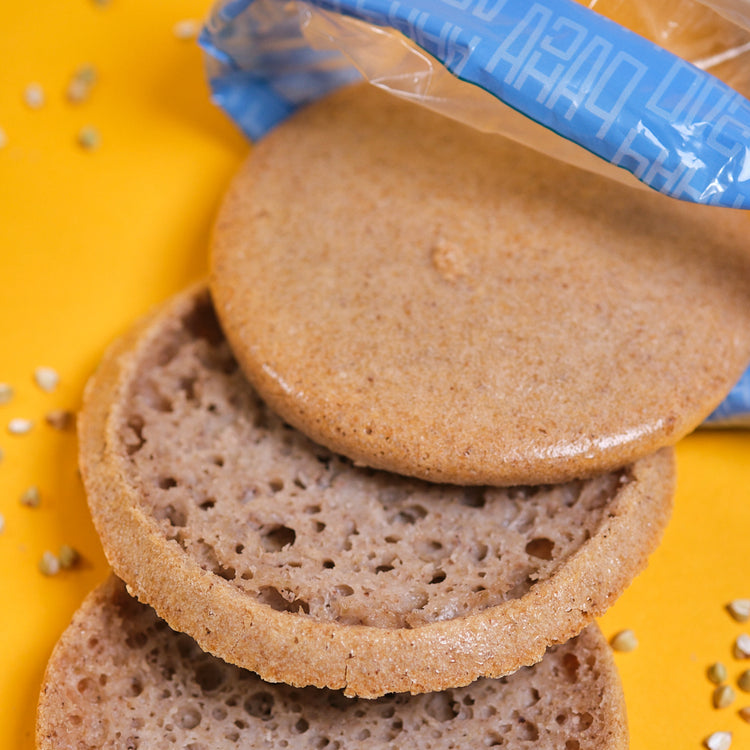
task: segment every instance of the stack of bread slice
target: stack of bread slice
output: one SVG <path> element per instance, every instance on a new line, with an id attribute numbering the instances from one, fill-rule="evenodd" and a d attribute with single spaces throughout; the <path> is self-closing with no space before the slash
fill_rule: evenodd
<path id="1" fill-rule="evenodd" d="M 495 137 L 485 136 L 367 87 L 354 87 L 308 108 L 258 144 L 230 189 L 215 226 L 211 284 L 193 287 L 163 305 L 112 346 L 87 389 L 80 425 L 81 468 L 94 521 L 116 576 L 86 600 L 50 660 L 40 702 L 37 734 L 39 748 L 238 748 L 525 747 L 614 750 L 628 745 L 622 690 L 606 644 L 594 623 L 644 566 L 668 521 L 674 484 L 673 442 L 700 422 L 730 388 L 750 359 L 750 252 L 743 248 L 742 215 L 699 210 L 583 174 Z"/>

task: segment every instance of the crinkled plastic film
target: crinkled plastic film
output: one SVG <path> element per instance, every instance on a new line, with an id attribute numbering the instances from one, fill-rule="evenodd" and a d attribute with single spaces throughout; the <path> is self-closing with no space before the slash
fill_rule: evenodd
<path id="1" fill-rule="evenodd" d="M 379 87 L 479 129 L 502 134 L 556 158 L 631 184 L 654 189 L 682 200 L 750 209 L 750 64 L 750 0 L 659 0 L 590 0 L 589 6 L 566 0 L 222 0 L 214 8 L 201 37 L 215 101 L 223 107 L 249 137 L 256 140 L 298 108 L 360 77 Z M 707 421 L 711 425 L 750 426 L 750 369 L 729 397 Z"/>

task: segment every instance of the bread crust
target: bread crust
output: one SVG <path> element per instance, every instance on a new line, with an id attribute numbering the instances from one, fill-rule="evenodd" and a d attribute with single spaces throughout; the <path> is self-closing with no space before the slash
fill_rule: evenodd
<path id="1" fill-rule="evenodd" d="M 173 541 L 166 540 L 154 518 L 145 514 L 140 490 L 127 480 L 127 460 L 118 430 L 130 389 L 138 376 L 142 354 L 178 316 L 184 315 L 205 291 L 201 285 L 175 297 L 112 346 L 85 390 L 84 405 L 79 421 L 80 465 L 95 526 L 114 571 L 127 583 L 130 593 L 150 605 L 175 629 L 190 634 L 203 649 L 232 663 L 257 672 L 265 681 L 343 689 L 347 695 L 374 697 L 391 692 L 418 693 L 465 685 L 481 676 L 498 677 L 539 661 L 548 646 L 566 641 L 605 611 L 642 568 L 659 541 L 670 514 L 674 483 L 674 458 L 671 450 L 663 450 L 632 465 L 632 481 L 624 485 L 601 527 L 551 578 L 535 583 L 525 595 L 466 617 L 433 622 L 419 627 L 394 629 L 316 621 L 300 613 L 279 611 L 244 594 L 229 581 L 204 568 Z"/>

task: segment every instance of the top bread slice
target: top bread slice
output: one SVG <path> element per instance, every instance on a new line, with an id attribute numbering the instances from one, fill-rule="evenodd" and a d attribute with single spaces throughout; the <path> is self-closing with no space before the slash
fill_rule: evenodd
<path id="1" fill-rule="evenodd" d="M 216 222 L 212 246 L 212 289 L 218 315 L 243 370 L 266 402 L 287 421 L 318 442 L 358 463 L 430 480 L 466 484 L 531 484 L 565 481 L 616 468 L 674 442 L 698 425 L 726 395 L 750 361 L 750 220 L 746 212 L 683 203 L 644 189 L 632 188 L 568 166 L 498 136 L 481 133 L 368 86 L 344 90 L 301 111 L 255 145 L 228 192 Z"/>
<path id="2" fill-rule="evenodd" d="M 112 578 L 88 597 L 61 638 L 47 666 L 37 714 L 37 746 L 39 750 L 157 750 L 172 747 L 190 750 L 257 750 L 261 748 L 367 750 L 406 748 L 417 750 L 473 749 L 490 746 L 533 747 L 537 750 L 626 750 L 627 729 L 621 685 L 607 645 L 595 624 L 588 627 L 579 637 L 549 651 L 540 663 L 501 680 L 483 680 L 461 689 L 418 696 L 392 695 L 373 701 L 348 699 L 339 692 L 264 683 L 256 676 L 201 652 L 191 637 L 170 630 L 154 611 L 128 597 L 121 582 Z"/>
<path id="3" fill-rule="evenodd" d="M 343 689 L 347 694 L 372 697 L 391 692 L 424 692 L 464 685 L 481 676 L 501 676 L 539 660 L 548 646 L 569 639 L 609 606 L 642 567 L 659 540 L 670 512 L 674 478 L 672 453 L 668 449 L 608 475 L 558 486 L 499 488 L 437 485 L 356 466 L 299 434 L 267 408 L 242 375 L 219 328 L 205 287 L 179 294 L 112 347 L 87 389 L 79 421 L 81 468 L 94 521 L 110 563 L 135 596 L 149 604 L 174 628 L 193 636 L 203 649 L 272 681 Z"/>

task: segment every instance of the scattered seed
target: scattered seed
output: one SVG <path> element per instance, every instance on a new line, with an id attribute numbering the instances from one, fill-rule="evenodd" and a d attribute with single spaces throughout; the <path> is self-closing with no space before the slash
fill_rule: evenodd
<path id="1" fill-rule="evenodd" d="M 750 692 L 750 670 L 746 670 L 739 675 L 737 682 L 738 686 L 742 691 L 746 692 Z"/>
<path id="2" fill-rule="evenodd" d="M 39 489 L 35 486 L 32 485 L 25 490 L 21 496 L 20 501 L 22 505 L 31 508 L 35 508 L 39 507 L 41 500 Z"/>
<path id="3" fill-rule="evenodd" d="M 37 83 L 29 83 L 24 90 L 23 98 L 26 105 L 32 109 L 39 109 L 45 104 L 45 96 L 44 91 L 41 85 Z"/>
<path id="4" fill-rule="evenodd" d="M 750 599 L 743 598 L 741 599 L 735 599 L 727 605 L 727 609 L 730 615 L 738 622 L 745 622 L 750 620 Z"/>
<path id="5" fill-rule="evenodd" d="M 735 692 L 731 686 L 725 684 L 719 686 L 714 690 L 713 697 L 713 704 L 715 708 L 722 709 L 727 707 L 732 704 L 736 696 Z"/>
<path id="6" fill-rule="evenodd" d="M 631 652 L 637 648 L 638 644 L 634 631 L 627 629 L 616 634 L 611 641 L 611 646 L 615 651 L 624 652 Z"/>
<path id="7" fill-rule="evenodd" d="M 80 556 L 77 550 L 71 546 L 66 544 L 60 546 L 58 554 L 59 563 L 61 568 L 65 569 L 69 569 L 75 566 L 80 561 Z"/>
<path id="8" fill-rule="evenodd" d="M 84 102 L 89 98 L 92 89 L 98 78 L 97 69 L 93 66 L 88 64 L 79 67 L 73 74 L 68 84 L 66 92 L 66 98 L 70 103 L 77 104 Z"/>
<path id="9" fill-rule="evenodd" d="M 79 130 L 77 137 L 78 144 L 85 150 L 95 150 L 100 146 L 101 138 L 99 131 L 95 127 L 88 125 L 90 126 L 85 126 Z"/>
<path id="10" fill-rule="evenodd" d="M 54 576 L 60 571 L 60 562 L 58 558 L 49 551 L 45 551 L 42 556 L 39 562 L 39 569 L 42 574 L 46 576 Z"/>
<path id="11" fill-rule="evenodd" d="M 185 19 L 176 22 L 173 28 L 174 37 L 180 40 L 188 41 L 196 38 L 200 32 L 201 22 L 194 19 Z"/>
<path id="12" fill-rule="evenodd" d="M 6 146 L 8 141 L 7 135 L 5 131 L 1 128 L 0 129 L 0 148 L 2 148 Z"/>
<path id="13" fill-rule="evenodd" d="M 5 526 L 5 520 L 4 516 L 0 513 L 0 533 L 4 532 Z"/>
<path id="14" fill-rule="evenodd" d="M 14 418 L 9 421 L 7 429 L 12 435 L 22 435 L 28 433 L 33 427 L 33 421 L 28 419 L 20 418 Z"/>
<path id="15" fill-rule="evenodd" d="M 710 681 L 717 685 L 723 683 L 727 678 L 727 670 L 724 664 L 720 662 L 716 662 L 709 667 L 707 671 L 707 676 Z"/>
<path id="16" fill-rule="evenodd" d="M 5 404 L 11 401 L 13 397 L 14 393 L 13 387 L 6 383 L 0 383 L 0 404 Z"/>
<path id="17" fill-rule="evenodd" d="M 34 380 L 39 388 L 46 392 L 51 392 L 55 390 L 59 383 L 60 378 L 58 374 L 53 368 L 47 367 L 37 367 L 34 372 Z"/>
<path id="18" fill-rule="evenodd" d="M 738 710 L 739 717 L 750 724 L 750 706 L 746 706 Z"/>
<path id="19" fill-rule="evenodd" d="M 48 412 L 45 416 L 45 420 L 47 424 L 55 429 L 63 431 L 69 430 L 73 428 L 75 424 L 75 416 L 72 411 L 60 409 L 56 409 Z"/>
<path id="20" fill-rule="evenodd" d="M 750 635 L 742 634 L 736 638 L 734 646 L 734 650 L 733 650 L 735 658 L 742 659 L 750 658 Z"/>
<path id="21" fill-rule="evenodd" d="M 705 739 L 705 746 L 710 750 L 729 750 L 732 740 L 732 733 L 730 732 L 718 731 L 720 732 L 715 732 Z"/>

